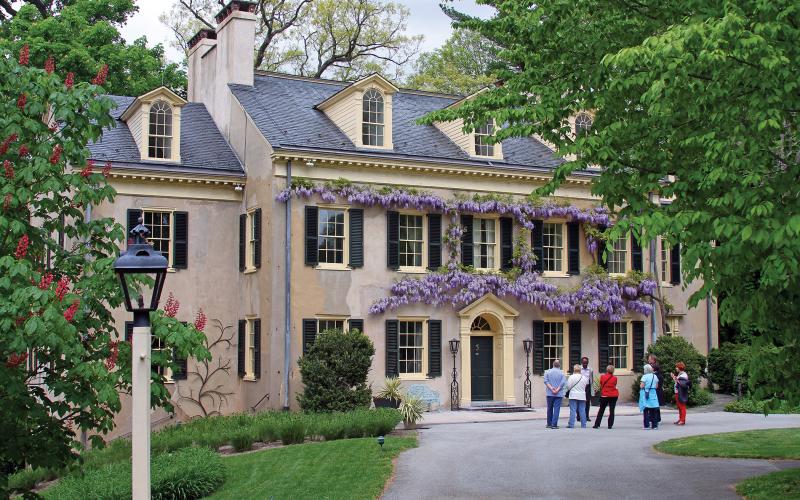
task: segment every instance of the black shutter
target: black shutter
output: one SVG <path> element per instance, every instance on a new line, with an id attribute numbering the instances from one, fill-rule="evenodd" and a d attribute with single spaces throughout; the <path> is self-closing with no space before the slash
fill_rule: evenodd
<path id="1" fill-rule="evenodd" d="M 644 362 L 645 355 L 644 342 L 644 321 L 632 321 L 633 365 L 632 370 L 636 372 L 641 372 Z"/>
<path id="2" fill-rule="evenodd" d="M 305 355 L 313 344 L 316 339 L 318 325 L 316 319 L 302 319 L 302 343 L 303 341 L 302 350 L 303 354 Z"/>
<path id="3" fill-rule="evenodd" d="M 387 211 L 387 267 L 390 269 L 395 270 L 399 269 L 399 213 L 394 211 Z"/>
<path id="4" fill-rule="evenodd" d="M 435 270 L 442 266 L 442 226 L 441 222 L 442 218 L 441 214 L 428 214 L 428 269 Z"/>
<path id="5" fill-rule="evenodd" d="M 580 237 L 579 222 L 568 222 L 567 227 L 568 264 L 568 273 L 574 275 L 580 274 Z"/>
<path id="6" fill-rule="evenodd" d="M 605 373 L 605 369 L 609 363 L 609 323 L 606 321 L 597 321 L 598 333 L 598 348 L 599 370 L 601 373 Z M 614 367 L 617 368 L 626 368 L 624 367 Z"/>
<path id="7" fill-rule="evenodd" d="M 349 331 L 358 330 L 362 333 L 364 333 L 364 320 L 362 319 L 350 319 L 349 322 Z"/>
<path id="8" fill-rule="evenodd" d="M 533 323 L 533 372 L 540 375 L 544 373 L 545 369 L 544 364 L 544 336 L 544 321 L 534 320 Z"/>
<path id="9" fill-rule="evenodd" d="M 461 248 L 461 261 L 464 266 L 474 266 L 473 228 L 473 215 L 460 215 L 460 224 L 465 227 L 464 233 L 462 237 Z"/>
<path id="10" fill-rule="evenodd" d="M 125 238 L 127 243 L 129 244 L 133 242 L 133 238 L 130 232 L 139 224 L 139 220 L 142 216 L 142 210 L 138 209 L 127 209 L 127 228 Z M 63 249 L 63 240 L 61 240 L 62 244 Z"/>
<path id="11" fill-rule="evenodd" d="M 643 259 L 643 253 L 642 248 L 634 234 L 630 235 L 631 243 L 631 250 L 632 266 L 632 270 L 638 271 L 642 272 L 644 268 Z"/>
<path id="12" fill-rule="evenodd" d="M 315 206 L 305 206 L 305 264 L 313 266 L 317 265 L 318 261 L 318 208 Z"/>
<path id="13" fill-rule="evenodd" d="M 187 269 L 188 265 L 188 212 L 174 212 L 173 216 L 174 226 L 174 238 L 173 247 L 174 251 L 173 260 L 173 267 L 176 269 Z"/>
<path id="14" fill-rule="evenodd" d="M 238 334 L 237 357 L 237 371 L 239 377 L 244 377 L 246 374 L 245 360 L 246 346 L 246 320 L 239 320 L 238 325 Z"/>
<path id="15" fill-rule="evenodd" d="M 533 253 L 536 258 L 536 261 L 534 265 L 534 271 L 543 272 L 543 261 L 544 257 L 543 250 L 543 220 L 533 220 L 533 228 L 531 234 L 531 246 Z"/>
<path id="16" fill-rule="evenodd" d="M 396 377 L 399 375 L 398 364 L 399 337 L 399 320 L 386 320 L 386 377 Z"/>
<path id="17" fill-rule="evenodd" d="M 254 222 L 254 236 L 255 244 L 253 260 L 254 260 L 254 268 L 261 268 L 262 244 L 262 209 L 258 208 L 253 212 Z"/>
<path id="18" fill-rule="evenodd" d="M 676 244 L 671 248 L 670 255 L 670 283 L 675 284 L 681 284 L 680 255 L 680 245 Z"/>
<path id="19" fill-rule="evenodd" d="M 254 332 L 255 336 L 254 341 L 254 375 L 256 379 L 260 378 L 261 368 L 261 322 L 260 318 L 254 320 Z"/>
<path id="20" fill-rule="evenodd" d="M 357 209 L 353 208 L 349 210 L 349 236 L 350 240 L 349 245 L 349 266 L 352 268 L 359 268 L 364 266 L 364 238 L 363 231 L 364 221 L 363 209 Z"/>
<path id="21" fill-rule="evenodd" d="M 124 324 L 124 340 L 127 342 L 131 343 L 132 341 L 133 327 L 134 323 L 131 321 L 126 321 Z"/>
<path id="22" fill-rule="evenodd" d="M 174 352 L 174 363 L 177 365 L 175 370 L 173 371 L 172 378 L 174 380 L 187 380 L 187 358 L 183 358 L 178 356 Z"/>
<path id="23" fill-rule="evenodd" d="M 428 376 L 432 378 L 442 376 L 442 324 L 441 320 L 428 320 Z"/>
<path id="24" fill-rule="evenodd" d="M 513 219 L 509 217 L 500 217 L 500 242 L 501 270 L 507 270 L 513 267 L 512 261 L 513 257 Z"/>
<path id="25" fill-rule="evenodd" d="M 581 320 L 568 320 L 569 338 L 569 366 L 571 367 L 580 363 L 582 355 L 582 349 Z"/>
<path id="26" fill-rule="evenodd" d="M 247 214 L 241 214 L 239 221 L 239 270 L 244 271 L 246 267 L 246 238 Z"/>

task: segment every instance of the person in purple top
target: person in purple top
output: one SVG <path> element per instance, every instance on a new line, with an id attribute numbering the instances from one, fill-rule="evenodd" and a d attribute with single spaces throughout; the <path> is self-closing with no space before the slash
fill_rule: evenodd
<path id="1" fill-rule="evenodd" d="M 546 391 L 547 409 L 547 423 L 546 428 L 553 429 L 558 429 L 558 422 L 562 400 L 564 396 L 564 388 L 566 381 L 566 377 L 564 373 L 561 369 L 560 361 L 557 359 L 552 362 L 552 368 L 546 371 L 544 375 L 544 382 Z"/>

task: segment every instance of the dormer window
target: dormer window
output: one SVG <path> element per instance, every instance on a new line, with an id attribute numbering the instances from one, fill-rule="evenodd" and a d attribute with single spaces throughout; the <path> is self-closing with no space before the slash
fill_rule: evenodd
<path id="1" fill-rule="evenodd" d="M 364 94 L 362 100 L 362 141 L 364 146 L 384 147 L 384 102 L 383 97 L 380 92 L 373 88 L 369 88 Z"/>
<path id="2" fill-rule="evenodd" d="M 494 157 L 494 145 L 489 142 L 494 133 L 494 125 L 492 120 L 490 120 L 483 125 L 476 128 L 474 135 L 474 150 L 476 156 L 485 156 Z"/>
<path id="3" fill-rule="evenodd" d="M 149 120 L 148 157 L 158 159 L 172 159 L 172 107 L 164 101 L 158 100 L 150 106 Z"/>
<path id="4" fill-rule="evenodd" d="M 593 124 L 593 120 L 589 114 L 585 113 L 580 113 L 575 117 L 574 132 L 576 137 L 588 134 Z"/>

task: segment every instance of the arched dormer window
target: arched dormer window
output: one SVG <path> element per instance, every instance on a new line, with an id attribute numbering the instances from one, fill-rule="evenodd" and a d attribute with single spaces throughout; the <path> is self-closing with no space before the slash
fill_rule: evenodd
<path id="1" fill-rule="evenodd" d="M 580 113 L 575 117 L 574 132 L 576 137 L 587 134 L 590 130 L 593 124 L 593 120 L 589 114 L 585 113 Z"/>
<path id="2" fill-rule="evenodd" d="M 483 126 L 476 128 L 474 135 L 474 147 L 475 155 L 480 156 L 485 156 L 494 157 L 494 145 L 489 142 L 489 138 L 491 138 L 494 133 L 494 125 L 492 120 L 488 120 Z"/>
<path id="3" fill-rule="evenodd" d="M 364 146 L 370 146 L 383 147 L 384 143 L 384 102 L 382 94 L 373 87 L 364 92 L 362 102 L 362 142 Z"/>
<path id="4" fill-rule="evenodd" d="M 172 143 L 173 133 L 172 118 L 173 118 L 171 105 L 162 100 L 158 100 L 151 105 L 149 115 L 148 157 L 156 159 L 172 159 Z"/>

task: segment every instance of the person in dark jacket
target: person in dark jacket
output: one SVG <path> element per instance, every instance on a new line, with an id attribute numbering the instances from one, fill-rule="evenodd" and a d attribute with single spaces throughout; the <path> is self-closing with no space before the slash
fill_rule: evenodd
<path id="1" fill-rule="evenodd" d="M 608 365 L 606 369 L 606 373 L 600 377 L 600 392 L 601 397 L 598 411 L 593 428 L 597 429 L 600 427 L 606 407 L 609 407 L 608 428 L 613 428 L 615 413 L 615 407 L 619 396 L 619 392 L 617 388 L 617 378 L 614 374 L 614 365 Z"/>
<path id="2" fill-rule="evenodd" d="M 659 408 L 655 410 L 656 415 L 656 419 L 660 424 L 661 420 L 660 407 L 664 406 L 666 401 L 663 387 L 664 379 L 658 361 L 657 356 L 653 354 L 648 354 L 648 364 L 650 364 L 653 369 L 653 373 L 658 377 L 659 383 L 656 389 L 659 404 Z"/>

